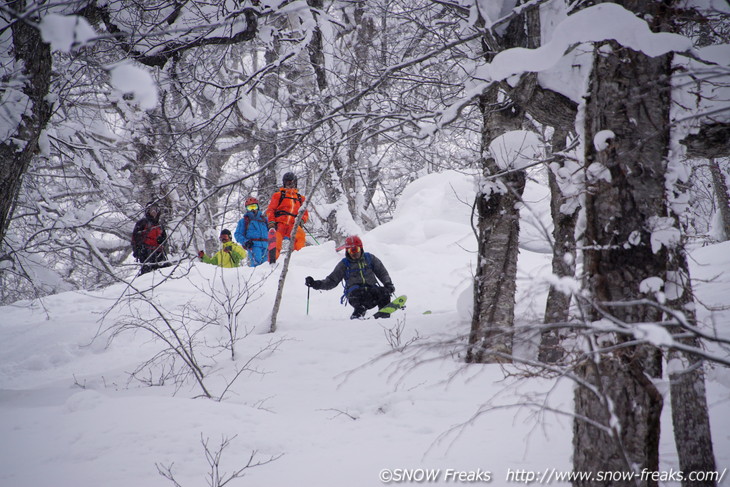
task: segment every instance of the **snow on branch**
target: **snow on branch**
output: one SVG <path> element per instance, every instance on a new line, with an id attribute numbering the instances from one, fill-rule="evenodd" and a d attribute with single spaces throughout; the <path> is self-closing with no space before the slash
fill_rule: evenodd
<path id="1" fill-rule="evenodd" d="M 604 3 L 580 11 L 568 17 L 556 27 L 551 40 L 543 46 L 536 49 L 516 48 L 508 49 L 497 54 L 491 63 L 477 69 L 477 77 L 488 82 L 504 80 L 510 76 L 527 72 L 538 72 L 546 70 L 556 65 L 567 51 L 574 45 L 585 42 L 598 42 L 608 40 L 614 40 L 624 46 L 644 53 L 649 56 L 654 57 L 671 52 L 683 52 L 692 50 L 692 41 L 686 37 L 677 34 L 652 32 L 646 22 L 633 13 L 614 3 Z"/>
<path id="2" fill-rule="evenodd" d="M 48 14 L 43 17 L 39 25 L 39 30 L 44 41 L 50 44 L 52 49 L 65 52 L 69 52 L 75 47 L 85 44 L 98 35 L 85 18 L 77 16 L 67 16 L 56 14 Z"/>
<path id="3" fill-rule="evenodd" d="M 622 45 L 653 57 L 672 52 L 693 52 L 692 41 L 684 36 L 665 32 L 657 33 L 653 32 L 645 21 L 639 18 L 633 13 L 614 3 L 604 3 L 584 9 L 568 17 L 555 27 L 550 41 L 536 49 L 520 48 L 510 48 L 498 53 L 490 63 L 475 67 L 473 73 L 473 82 L 468 85 L 460 99 L 443 110 L 439 115 L 437 123 L 422 124 L 420 137 L 426 137 L 458 118 L 463 110 L 494 83 L 504 81 L 513 76 L 531 72 L 535 73 L 547 71 L 556 67 L 561 60 L 577 45 L 582 43 L 614 40 Z"/>

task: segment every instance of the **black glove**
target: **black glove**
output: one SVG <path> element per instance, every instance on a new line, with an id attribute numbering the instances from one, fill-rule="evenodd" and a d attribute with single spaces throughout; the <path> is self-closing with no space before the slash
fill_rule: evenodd
<path id="1" fill-rule="evenodd" d="M 305 285 L 312 288 L 318 291 L 321 287 L 321 281 L 317 281 L 312 278 L 311 276 L 307 276 L 305 279 Z"/>
<path id="2" fill-rule="evenodd" d="M 387 293 L 392 294 L 395 292 L 395 288 L 393 284 L 391 283 L 386 283 L 384 286 L 384 288 L 389 292 Z"/>
<path id="3" fill-rule="evenodd" d="M 165 240 L 166 239 L 162 236 L 158 236 L 157 238 L 157 242 L 158 244 L 162 244 Z"/>
<path id="4" fill-rule="evenodd" d="M 244 245 L 243 245 L 245 249 L 249 250 L 253 249 L 254 245 L 252 240 L 248 240 L 246 241 L 245 241 Z"/>

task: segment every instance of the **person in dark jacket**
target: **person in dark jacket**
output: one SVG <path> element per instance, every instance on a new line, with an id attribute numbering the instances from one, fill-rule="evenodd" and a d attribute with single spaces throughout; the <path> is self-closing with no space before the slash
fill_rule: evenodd
<path id="1" fill-rule="evenodd" d="M 142 264 L 139 275 L 164 267 L 171 265 L 167 262 L 166 249 L 167 236 L 164 228 L 160 222 L 161 213 L 160 208 L 154 201 L 150 201 L 147 205 L 145 211 L 145 216 L 137 222 L 134 228 L 131 239 L 131 243 L 133 251 L 133 257 Z"/>
<path id="2" fill-rule="evenodd" d="M 349 319 L 358 319 L 363 318 L 367 310 L 375 307 L 382 308 L 390 303 L 390 295 L 395 292 L 395 288 L 383 263 L 375 256 L 364 251 L 361 239 L 357 236 L 349 236 L 346 240 L 344 245 L 336 250 L 346 249 L 346 255 L 335 267 L 333 271 L 323 280 L 315 280 L 309 275 L 305 280 L 305 285 L 318 290 L 327 290 L 332 289 L 342 281 L 345 288 L 343 299 L 347 299 L 348 303 L 355 309 Z M 377 312 L 373 317 L 377 318 L 389 318 L 390 314 Z"/>

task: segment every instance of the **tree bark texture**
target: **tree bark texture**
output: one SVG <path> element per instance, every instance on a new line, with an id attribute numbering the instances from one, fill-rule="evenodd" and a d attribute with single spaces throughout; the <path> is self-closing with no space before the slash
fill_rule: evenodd
<path id="1" fill-rule="evenodd" d="M 526 117 L 525 110 L 505 93 L 506 87 L 491 86 L 480 98 L 480 108 L 483 118 L 482 138 L 483 174 L 489 183 L 489 189 L 478 192 L 476 203 L 478 215 L 478 246 L 477 267 L 474 282 L 474 308 L 466 360 L 471 363 L 488 363 L 509 361 L 509 357 L 512 353 L 512 333 L 514 317 L 519 230 L 519 206 L 526 182 L 526 171 L 514 171 L 494 179 L 494 175 L 503 172 L 488 153 L 489 146 L 497 137 L 511 130 L 521 129 Z M 535 9 L 527 9 L 523 15 L 516 18 L 509 24 L 502 39 L 489 34 L 484 38 L 485 52 L 492 53 L 511 47 L 537 47 L 539 43 L 539 12 Z M 492 54 L 486 57 L 490 61 Z"/>
<path id="2" fill-rule="evenodd" d="M 689 135 L 680 142 L 687 147 L 687 156 L 693 158 L 715 158 L 730 157 L 730 124 L 726 123 L 706 123 L 700 127 L 698 133 Z"/>
<path id="3" fill-rule="evenodd" d="M 367 128 L 365 121 L 359 120 L 351 125 L 346 134 L 347 139 L 344 145 L 345 152 L 342 158 L 335 159 L 335 167 L 343 189 L 342 195 L 347 199 L 348 209 L 354 220 L 359 226 L 364 228 L 362 216 L 370 200 L 362 197 L 367 189 L 358 184 L 358 180 L 364 170 L 363 162 L 367 163 L 368 159 L 367 154 L 368 148 L 374 141 L 364 142 L 364 137 L 371 129 Z M 373 41 L 380 38 L 372 16 L 368 15 L 366 8 L 366 2 L 356 2 L 352 11 L 352 21 L 356 29 L 352 36 L 352 55 L 345 80 L 346 91 L 350 94 L 358 93 L 362 88 L 374 57 Z M 357 105 L 349 105 L 347 109 L 352 110 L 358 109 Z M 358 108 L 369 112 L 370 106 L 363 106 Z M 368 177 L 379 177 L 377 173 L 368 175 Z M 361 104 L 362 100 L 358 99 L 357 104 Z"/>
<path id="4" fill-rule="evenodd" d="M 525 108 L 531 117 L 541 124 L 553 127 L 557 130 L 568 132 L 574 130 L 575 121 L 578 111 L 577 104 L 565 96 L 556 92 L 542 88 L 538 83 L 536 73 L 526 73 L 521 78 L 518 84 L 513 86 L 506 82 L 501 83 L 501 87 L 509 93 L 509 97 L 516 103 Z"/>
<path id="5" fill-rule="evenodd" d="M 730 239 L 730 195 L 728 191 L 727 176 L 730 175 L 730 169 L 726 165 L 724 171 L 721 167 L 719 162 L 714 159 L 710 159 L 710 169 L 712 176 L 713 185 L 717 203 L 719 216 L 723 231 L 724 240 Z"/>
<path id="6" fill-rule="evenodd" d="M 711 472 L 716 470 L 705 384 L 704 363 L 700 357 L 671 349 L 667 356 L 670 385 L 670 390 L 674 438 L 679 460 L 679 466 L 687 478 L 682 483 L 682 487 L 709 487 L 717 485 L 714 480 L 689 481 L 689 472 Z M 694 297 L 686 253 L 682 247 L 678 247 L 673 250 L 669 264 L 669 272 L 666 280 L 672 282 L 668 289 L 674 289 L 676 293 L 667 292 L 667 305 L 673 309 L 680 310 L 685 320 L 694 327 L 698 327 L 694 305 Z M 678 326 L 670 328 L 675 340 L 698 349 L 702 347 L 698 337 L 686 334 L 684 329 Z"/>
<path id="7" fill-rule="evenodd" d="M 679 468 L 688 476 L 689 472 L 712 472 L 716 470 L 716 466 L 712 441 L 706 393 L 703 361 L 695 356 L 674 351 L 669 353 L 670 369 L 669 377 L 674 437 L 679 460 Z M 688 478 L 682 482 L 682 487 L 716 486 L 717 482 L 710 480 L 690 482 Z M 690 345 L 698 345 L 697 340 L 693 339 Z"/>
<path id="8" fill-rule="evenodd" d="M 575 277 L 575 265 L 576 247 L 574 234 L 578 212 L 577 208 L 570 214 L 561 213 L 561 207 L 564 199 L 553 170 L 562 167 L 563 162 L 559 159 L 548 170 L 548 178 L 551 194 L 550 206 L 553 223 L 553 247 L 552 270 L 553 275 L 560 277 Z M 552 286 L 548 292 L 544 320 L 545 325 L 564 323 L 568 322 L 571 296 Z M 542 333 L 538 353 L 538 361 L 545 363 L 555 363 L 563 359 L 564 351 L 560 344 L 560 336 L 559 329 L 545 329 Z M 552 151 L 556 153 L 565 150 L 567 133 L 562 130 L 556 129 L 552 139 Z"/>
<path id="9" fill-rule="evenodd" d="M 640 291 L 640 283 L 649 277 L 666 275 L 668 254 L 666 247 L 652 248 L 652 222 L 666 215 L 665 198 L 665 174 L 669 143 L 670 72 L 671 56 L 651 58 L 610 41 L 597 46 L 586 109 L 585 136 L 585 159 L 587 183 L 585 202 L 586 226 L 584 241 L 584 268 L 586 284 L 594 302 L 583 310 L 592 321 L 607 313 L 626 324 L 659 322 L 663 316 L 656 308 L 648 305 L 611 305 L 645 297 Z M 662 409 L 662 397 L 650 379 L 660 374 L 661 363 L 658 351 L 649 345 L 622 345 L 628 338 L 597 333 L 588 337 L 594 347 L 617 345 L 616 350 L 600 353 L 595 349 L 579 372 L 589 387 L 580 386 L 575 391 L 574 454 L 574 470 L 588 472 L 619 470 L 627 472 L 644 469 L 658 470 L 659 417 Z M 607 129 L 614 133 L 606 148 L 595 147 L 594 136 Z M 574 485 L 638 485 L 635 481 L 606 484 L 578 481 Z M 650 479 L 640 481 L 639 485 L 657 485 Z"/>
<path id="10" fill-rule="evenodd" d="M 273 193 L 277 191 L 279 182 L 277 178 L 276 164 L 271 163 L 276 157 L 280 142 L 277 135 L 278 126 L 275 125 L 269 129 L 262 129 L 254 131 L 254 138 L 258 143 L 258 162 L 260 170 L 257 183 L 258 189 L 258 198 L 262 207 L 268 203 Z M 280 84 L 278 69 L 265 77 L 262 90 L 264 96 L 276 99 Z M 274 41 L 274 47 L 266 49 L 265 56 L 265 61 L 267 65 L 273 64 L 278 57 L 279 43 Z M 254 95 L 253 102 L 254 107 L 258 107 L 258 100 Z"/>
<path id="11" fill-rule="evenodd" d="M 587 363 L 577 371 L 592 387 L 577 387 L 575 391 L 575 410 L 576 416 L 573 429 L 573 464 L 575 472 L 632 472 L 634 464 L 639 471 L 644 468 L 654 471 L 658 470 L 659 425 L 662 406 L 662 397 L 645 373 L 643 363 L 636 360 L 635 354 L 629 353 L 607 357 L 601 357 L 600 361 Z M 650 486 L 658 483 L 612 479 L 601 482 L 594 480 L 575 480 L 573 486 Z M 602 429 L 585 420 L 601 424 Z"/>
<path id="12" fill-rule="evenodd" d="M 20 91 L 28 103 L 16 130 L 9 139 L 0 142 L 0 159 L 2 166 L 0 173 L 0 242 L 4 240 L 11 220 L 15 201 L 20 190 L 23 177 L 38 149 L 39 138 L 51 117 L 52 107 L 46 98 L 50 90 L 52 61 L 49 44 L 43 42 L 38 28 L 23 21 L 14 21 L 11 28 L 13 38 L 14 60 L 18 69 L 22 68 L 24 82 Z M 25 12 L 25 0 L 8 4 L 7 8 L 15 10 L 20 15 Z"/>
<path id="13" fill-rule="evenodd" d="M 477 199 L 479 241 L 477 266 L 474 288 L 474 309 L 467 356 L 467 362 L 486 363 L 507 361 L 512 351 L 512 330 L 514 318 L 519 229 L 519 205 L 526 181 L 525 171 L 515 171 L 492 182 L 502 184 L 502 191 L 495 191 L 490 194 L 478 193 Z M 508 131 L 520 128 L 524 118 L 524 111 L 511 104 L 498 104 L 498 88 L 492 88 L 482 99 L 480 105 L 484 118 L 482 141 L 482 153 L 486 154 L 489 146 L 494 139 Z M 485 178 L 501 172 L 493 158 L 486 157 L 483 170 Z"/>

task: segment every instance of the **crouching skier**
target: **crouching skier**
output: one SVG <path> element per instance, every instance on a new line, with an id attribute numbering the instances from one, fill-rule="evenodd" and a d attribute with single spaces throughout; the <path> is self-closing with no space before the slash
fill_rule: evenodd
<path id="1" fill-rule="evenodd" d="M 374 255 L 364 252 L 361 239 L 357 236 L 350 236 L 338 250 L 346 249 L 346 255 L 335 267 L 331 274 L 323 280 L 315 280 L 309 275 L 305 280 L 305 285 L 317 290 L 327 290 L 335 288 L 341 280 L 345 289 L 342 301 L 346 300 L 354 309 L 350 319 L 356 319 L 363 318 L 367 310 L 375 307 L 379 310 L 390 303 L 390 295 L 396 291 L 388 273 L 382 262 Z M 377 313 L 373 316 L 377 318 L 390 318 L 389 313 Z M 379 279 L 382 286 L 377 283 Z"/>

